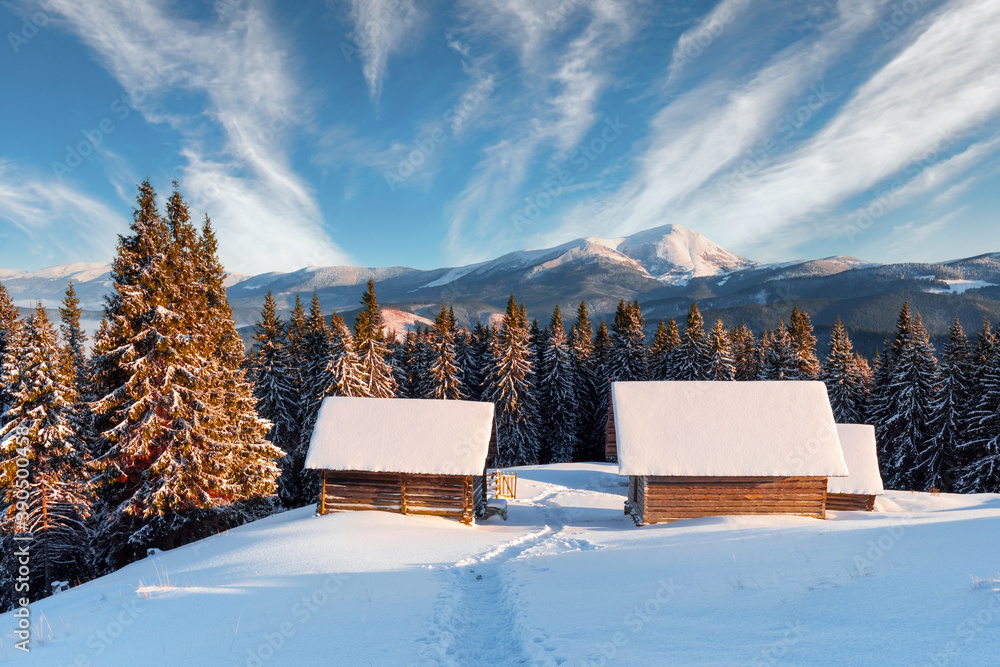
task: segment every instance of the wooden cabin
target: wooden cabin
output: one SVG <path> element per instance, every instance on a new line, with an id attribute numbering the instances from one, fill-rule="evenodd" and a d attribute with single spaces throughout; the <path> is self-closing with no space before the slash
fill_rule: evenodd
<path id="1" fill-rule="evenodd" d="M 884 490 L 877 457 L 875 429 L 871 425 L 837 424 L 838 434 L 849 473 L 847 477 L 832 477 L 828 480 L 827 495 L 827 509 L 842 511 L 873 511 L 876 496 L 883 495 Z"/>
<path id="2" fill-rule="evenodd" d="M 626 511 L 638 525 L 717 515 L 756 514 L 786 514 L 825 518 L 827 478 L 848 475 L 825 385 L 820 382 L 769 381 L 765 382 L 617 382 L 612 384 L 606 456 L 618 459 L 619 475 L 629 477 Z"/>
<path id="3" fill-rule="evenodd" d="M 468 401 L 327 397 L 321 406 L 305 463 L 306 468 L 319 470 L 322 482 L 317 512 L 321 515 L 341 511 L 372 510 L 451 517 L 469 525 L 484 512 L 487 503 L 485 474 L 488 459 L 495 455 L 494 404 Z"/>

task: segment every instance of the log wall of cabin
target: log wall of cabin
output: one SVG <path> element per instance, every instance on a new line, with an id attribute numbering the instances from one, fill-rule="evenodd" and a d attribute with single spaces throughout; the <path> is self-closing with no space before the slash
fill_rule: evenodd
<path id="1" fill-rule="evenodd" d="M 640 503 L 642 523 L 660 523 L 689 518 L 726 515 L 769 514 L 788 514 L 825 519 L 827 477 L 668 477 L 642 476 L 636 478 L 635 501 Z"/>
<path id="2" fill-rule="evenodd" d="M 843 494 L 827 493 L 826 509 L 837 511 L 874 511 L 875 495 L 849 494 Z"/>
<path id="3" fill-rule="evenodd" d="M 613 400 L 609 404 L 609 413 L 606 425 L 606 451 L 605 449 L 606 460 L 610 462 L 617 462 L 616 430 L 613 406 Z"/>
<path id="4" fill-rule="evenodd" d="M 319 510 L 321 514 L 344 511 L 373 510 L 452 517 L 470 525 L 474 521 L 475 495 L 473 476 L 451 475 L 436 475 L 349 471 L 326 471 L 322 475 L 322 486 Z"/>

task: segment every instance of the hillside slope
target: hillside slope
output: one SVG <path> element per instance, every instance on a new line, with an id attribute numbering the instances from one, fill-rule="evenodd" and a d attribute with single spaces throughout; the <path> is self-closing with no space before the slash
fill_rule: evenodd
<path id="1" fill-rule="evenodd" d="M 930 664 L 989 665 L 1000 655 L 1000 566 L 1000 495 L 960 496 L 889 492 L 874 513 L 830 513 L 828 521 L 791 517 L 719 517 L 637 528 L 622 513 L 625 488 L 610 464 L 565 465 L 519 468 L 518 500 L 512 502 L 506 524 L 495 517 L 473 528 L 444 519 L 371 512 L 315 517 L 310 507 L 278 515 L 146 560 L 31 606 L 36 636 L 30 656 L 13 649 L 11 614 L 0 616 L 0 662 L 20 665 L 280 665 L 335 664 L 417 665 L 724 664 L 897 665 Z"/>

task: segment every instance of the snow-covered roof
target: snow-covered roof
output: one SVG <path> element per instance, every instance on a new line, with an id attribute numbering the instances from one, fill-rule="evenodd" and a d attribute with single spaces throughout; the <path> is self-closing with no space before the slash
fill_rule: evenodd
<path id="1" fill-rule="evenodd" d="M 849 477 L 832 478 L 828 479 L 828 492 L 842 494 L 882 495 L 884 491 L 877 458 L 875 428 L 869 425 L 838 424 L 837 429 L 843 452 L 849 471 Z"/>
<path id="2" fill-rule="evenodd" d="M 691 476 L 846 476 L 848 471 L 839 443 L 836 426 L 825 386 L 822 382 L 791 381 L 738 382 L 710 381 L 706 382 L 617 382 L 612 385 L 613 406 L 620 475 Z"/>
<path id="3" fill-rule="evenodd" d="M 461 475 L 482 475 L 492 434 L 494 404 L 469 401 L 328 397 L 322 402 L 304 467 L 314 469 Z"/>

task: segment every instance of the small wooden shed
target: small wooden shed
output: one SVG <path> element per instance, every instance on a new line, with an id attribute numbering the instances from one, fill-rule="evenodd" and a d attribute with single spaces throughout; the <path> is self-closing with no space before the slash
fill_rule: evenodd
<path id="1" fill-rule="evenodd" d="M 326 397 L 321 406 L 305 463 L 306 468 L 320 470 L 322 484 L 318 506 L 319 515 L 341 511 L 374 510 L 452 517 L 470 525 L 486 506 L 486 469 L 488 457 L 495 455 L 494 407 L 492 403 L 439 400 Z"/>
<path id="2" fill-rule="evenodd" d="M 828 480 L 827 497 L 827 509 L 845 511 L 873 511 L 876 496 L 883 495 L 884 490 L 877 457 L 875 428 L 870 425 L 838 424 L 837 429 L 843 452 L 849 473 L 847 477 L 832 477 Z"/>
<path id="3" fill-rule="evenodd" d="M 626 510 L 639 525 L 706 516 L 747 514 L 788 514 L 825 518 L 827 478 L 848 475 L 825 385 L 819 381 L 710 382 L 617 382 L 612 384 L 606 456 L 618 458 L 619 475 L 630 477 Z"/>

